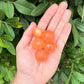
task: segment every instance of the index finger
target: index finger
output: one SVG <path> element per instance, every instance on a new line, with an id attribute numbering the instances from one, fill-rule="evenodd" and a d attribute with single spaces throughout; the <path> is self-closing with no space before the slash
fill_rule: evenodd
<path id="1" fill-rule="evenodd" d="M 40 20 L 38 24 L 38 27 L 42 29 L 43 30 L 45 30 L 49 23 L 49 22 L 51 19 L 55 14 L 58 8 L 58 5 L 56 4 L 52 4 L 54 5 L 51 5 L 45 13 Z"/>

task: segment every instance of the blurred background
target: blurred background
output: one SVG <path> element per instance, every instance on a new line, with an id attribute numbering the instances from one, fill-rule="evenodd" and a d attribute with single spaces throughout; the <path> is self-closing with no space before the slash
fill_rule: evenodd
<path id="1" fill-rule="evenodd" d="M 64 1 L 68 3 L 68 9 L 70 9 L 72 13 L 71 17 L 70 22 L 72 25 L 72 30 L 68 40 L 62 53 L 62 54 L 59 66 L 56 72 L 52 78 L 46 83 L 49 84 L 84 84 L 84 0 L 0 0 L 0 84 L 9 84 L 10 81 L 12 81 L 14 76 L 16 72 L 16 52 L 15 50 L 16 46 L 20 39 L 23 33 L 28 27 L 31 22 L 34 21 L 38 24 L 38 22 L 44 13 L 51 4 L 55 3 L 59 4 L 60 2 Z"/>

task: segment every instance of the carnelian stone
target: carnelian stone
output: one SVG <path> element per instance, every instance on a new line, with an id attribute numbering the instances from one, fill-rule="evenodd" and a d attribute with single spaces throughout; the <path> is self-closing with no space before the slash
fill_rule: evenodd
<path id="1" fill-rule="evenodd" d="M 37 28 L 34 29 L 33 32 L 34 37 L 41 37 L 42 35 L 42 30 L 41 29 L 37 27 Z"/>
<path id="2" fill-rule="evenodd" d="M 50 42 L 46 42 L 44 49 L 45 51 L 49 53 L 54 51 L 56 46 L 54 42 L 52 41 L 48 41 Z"/>
<path id="3" fill-rule="evenodd" d="M 41 62 L 46 61 L 48 57 L 48 53 L 43 50 L 38 50 L 35 55 L 37 61 Z"/>
<path id="4" fill-rule="evenodd" d="M 40 38 L 35 38 L 32 42 L 32 47 L 35 49 L 42 50 L 40 49 L 44 48 L 45 45 L 43 40 Z"/>
<path id="5" fill-rule="evenodd" d="M 54 33 L 52 31 L 48 30 L 47 30 L 43 32 L 42 35 L 42 39 L 46 41 L 50 41 L 54 39 Z"/>

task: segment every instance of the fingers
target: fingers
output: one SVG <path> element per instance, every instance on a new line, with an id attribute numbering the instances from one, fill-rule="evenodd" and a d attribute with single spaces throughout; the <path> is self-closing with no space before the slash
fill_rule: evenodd
<path id="1" fill-rule="evenodd" d="M 47 63 L 48 66 L 52 66 L 53 70 L 52 68 L 52 72 L 56 72 L 55 71 L 60 61 L 62 51 L 65 44 L 67 40 L 71 30 L 71 24 L 69 23 L 68 22 L 65 26 L 65 27 L 62 32 L 56 44 L 56 48 L 54 52 L 49 54 L 51 55 L 49 56 L 47 61 L 48 65 Z"/>
<path id="2" fill-rule="evenodd" d="M 67 40 L 71 30 L 71 24 L 69 23 L 67 23 L 64 28 L 60 36 L 59 35 L 59 39 L 58 39 L 56 44 L 59 51 L 62 52 L 62 51 Z"/>
<path id="3" fill-rule="evenodd" d="M 57 40 L 63 29 L 65 24 L 69 21 L 71 15 L 71 11 L 69 9 L 65 10 L 65 11 L 57 27 L 54 33 L 55 33 L 55 42 Z"/>
<path id="4" fill-rule="evenodd" d="M 49 22 L 51 19 L 55 14 L 58 8 L 57 4 L 54 4 L 50 6 L 43 16 L 40 20 L 38 24 L 38 27 L 42 29 L 43 30 L 45 30 L 49 23 Z"/>
<path id="5" fill-rule="evenodd" d="M 66 2 L 61 2 L 55 15 L 52 19 L 48 27 L 48 29 L 54 31 L 56 29 L 57 25 L 59 22 L 62 16 L 68 5 Z"/>
<path id="6" fill-rule="evenodd" d="M 32 39 L 32 35 L 33 37 L 32 33 L 34 28 L 36 28 L 36 23 L 34 22 L 32 22 L 28 28 L 27 28 L 22 37 L 19 43 L 20 46 L 25 47 L 28 46 Z M 20 44 L 21 44 L 22 45 L 20 45 Z"/>

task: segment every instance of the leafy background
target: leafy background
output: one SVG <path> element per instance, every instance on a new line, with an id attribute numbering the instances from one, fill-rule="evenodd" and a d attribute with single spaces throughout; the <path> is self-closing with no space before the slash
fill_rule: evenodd
<path id="1" fill-rule="evenodd" d="M 72 15 L 70 21 L 70 22 L 72 25 L 72 30 L 68 40 L 63 51 L 60 62 L 59 66 L 56 72 L 52 78 L 46 83 L 49 84 L 84 84 L 84 0 L 0 0 L 0 84 L 9 84 L 10 80 L 11 82 L 13 78 L 15 73 L 16 73 L 16 55 L 15 48 L 21 37 L 23 33 L 32 21 L 35 21 L 38 25 L 38 22 L 43 14 L 46 10 L 51 4 L 55 3 L 59 4 L 61 1 L 65 1 L 67 2 L 69 6 L 67 7 L 72 11 Z"/>

